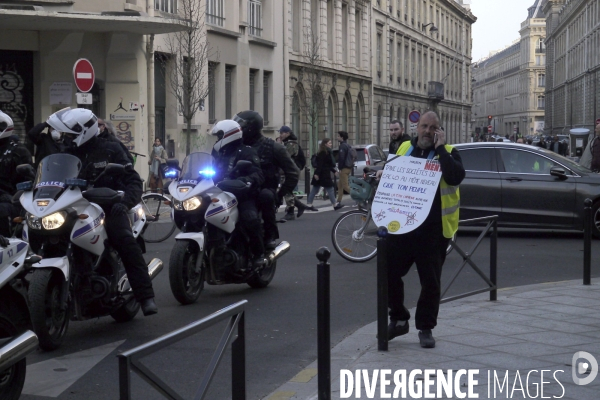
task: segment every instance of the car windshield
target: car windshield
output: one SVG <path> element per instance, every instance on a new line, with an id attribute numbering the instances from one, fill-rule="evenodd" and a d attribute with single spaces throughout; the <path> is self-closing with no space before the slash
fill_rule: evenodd
<path id="1" fill-rule="evenodd" d="M 552 155 L 554 158 L 558 159 L 560 163 L 571 169 L 576 172 L 586 174 L 591 173 L 590 169 L 586 168 L 575 162 L 570 159 L 553 152 L 550 150 L 540 148 L 540 150 L 546 154 Z"/>
<path id="2" fill-rule="evenodd" d="M 56 199 L 66 187 L 65 179 L 77 178 L 81 169 L 81 162 L 77 157 L 67 154 L 56 154 L 45 157 L 39 164 L 34 185 L 34 199 Z"/>
<path id="3" fill-rule="evenodd" d="M 202 152 L 196 152 L 188 155 L 184 160 L 182 166 L 182 173 L 179 181 L 179 185 L 190 184 L 194 185 L 204 179 L 212 179 L 215 174 L 215 170 L 213 166 L 213 158 L 210 154 Z"/>

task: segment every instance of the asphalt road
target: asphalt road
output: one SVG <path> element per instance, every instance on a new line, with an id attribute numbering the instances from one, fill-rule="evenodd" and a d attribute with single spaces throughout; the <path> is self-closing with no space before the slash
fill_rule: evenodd
<path id="1" fill-rule="evenodd" d="M 149 244 L 147 258 L 158 257 L 165 261 L 165 269 L 154 281 L 159 314 L 145 318 L 140 314 L 130 323 L 117 324 L 109 317 L 81 322 L 71 322 L 64 346 L 53 352 L 34 352 L 27 360 L 33 373 L 27 376 L 29 387 L 39 388 L 46 372 L 54 374 L 48 386 L 64 388 L 60 394 L 51 396 L 23 395 L 21 399 L 118 399 L 118 369 L 116 354 L 146 342 L 199 319 L 240 300 L 247 299 L 246 329 L 247 399 L 262 399 L 317 358 L 316 293 L 316 250 L 321 246 L 330 246 L 330 228 L 340 212 L 326 211 L 317 213 L 307 213 L 302 218 L 280 225 L 281 236 L 292 244 L 291 251 L 280 260 L 275 278 L 267 289 L 256 290 L 243 285 L 207 286 L 196 304 L 181 307 L 171 294 L 168 281 L 168 258 L 174 239 L 158 244 Z M 500 287 L 582 278 L 583 233 L 500 230 L 498 244 L 498 281 Z M 331 336 L 332 346 L 360 327 L 376 319 L 376 259 L 364 264 L 352 264 L 333 253 L 331 259 Z M 190 337 L 144 359 L 144 363 L 185 397 L 193 396 L 225 325 L 224 323 Z M 214 377 L 207 398 L 222 399 L 231 397 L 231 353 L 228 349 Z M 466 265 L 446 295 L 457 294 L 485 287 L 485 283 Z M 471 257 L 487 275 L 489 269 L 489 239 L 485 239 Z M 407 307 L 414 307 L 420 289 L 415 269 L 407 275 Z M 138 377 L 133 379 L 133 398 L 163 399 Z M 458 245 L 467 252 L 479 234 L 480 228 L 467 228 L 460 231 Z M 443 284 L 447 283 L 463 261 L 455 251 L 448 256 L 444 269 Z M 92 357 L 87 350 L 104 345 L 109 346 L 106 355 Z M 593 241 L 592 262 L 600 260 L 600 241 Z M 600 276 L 600 268 L 593 267 L 593 277 Z"/>

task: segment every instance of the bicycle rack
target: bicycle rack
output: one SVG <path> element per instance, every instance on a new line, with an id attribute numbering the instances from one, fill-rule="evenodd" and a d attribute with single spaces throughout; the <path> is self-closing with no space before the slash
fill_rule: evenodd
<path id="1" fill-rule="evenodd" d="M 245 329 L 244 318 L 247 299 L 233 304 L 206 317 L 151 341 L 117 355 L 119 364 L 119 391 L 121 400 L 131 400 L 131 371 L 136 373 L 149 384 L 166 398 L 174 400 L 184 400 L 167 383 L 141 363 L 141 358 L 177 342 L 198 332 L 206 329 L 225 319 L 230 318 L 227 326 L 210 361 L 209 365 L 202 379 L 194 399 L 199 400 L 204 398 L 214 375 L 228 344 L 232 344 L 232 400 L 245 400 L 246 396 L 245 377 Z M 237 326 L 237 338 L 233 339 L 233 333 Z"/>
<path id="2" fill-rule="evenodd" d="M 465 253 L 453 240 L 449 241 L 453 248 L 460 254 L 463 259 L 462 265 L 455 273 L 450 281 L 442 291 L 440 304 L 489 291 L 490 293 L 490 301 L 497 301 L 497 223 L 498 215 L 459 221 L 459 225 L 473 225 L 488 221 L 487 225 L 469 251 Z M 488 284 L 487 288 L 480 289 L 446 298 L 443 297 L 456 278 L 460 273 L 467 263 L 471 266 L 476 273 Z M 474 262 L 471 258 L 477 247 L 492 228 L 490 248 L 490 277 L 488 278 Z"/>

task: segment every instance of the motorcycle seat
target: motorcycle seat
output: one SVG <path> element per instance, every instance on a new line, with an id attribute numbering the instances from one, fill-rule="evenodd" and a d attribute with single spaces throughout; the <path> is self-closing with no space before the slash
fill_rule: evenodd
<path id="1" fill-rule="evenodd" d="M 120 192 L 107 188 L 93 188 L 87 190 L 82 193 L 82 196 L 87 200 L 93 203 L 95 203 L 101 206 L 106 205 L 110 205 L 120 203 L 125 193 Z"/>

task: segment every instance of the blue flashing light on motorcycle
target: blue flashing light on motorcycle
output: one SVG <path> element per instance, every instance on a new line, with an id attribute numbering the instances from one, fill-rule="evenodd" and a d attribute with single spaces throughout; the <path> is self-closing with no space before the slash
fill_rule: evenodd
<path id="1" fill-rule="evenodd" d="M 170 169 L 164 174 L 166 178 L 173 178 L 177 176 L 178 171 L 174 169 Z"/>
<path id="2" fill-rule="evenodd" d="M 214 169 L 207 168 L 207 169 L 200 170 L 199 173 L 202 176 L 206 178 L 212 178 L 215 174 L 216 173 Z"/>

